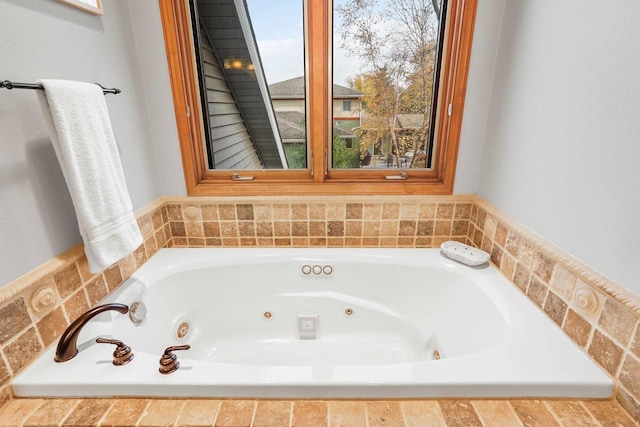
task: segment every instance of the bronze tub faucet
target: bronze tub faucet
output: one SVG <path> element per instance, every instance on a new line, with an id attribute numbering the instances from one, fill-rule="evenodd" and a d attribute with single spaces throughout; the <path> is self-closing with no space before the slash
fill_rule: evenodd
<path id="1" fill-rule="evenodd" d="M 126 305 L 117 303 L 109 303 L 92 308 L 80 316 L 70 324 L 61 336 L 58 343 L 54 359 L 55 362 L 65 362 L 75 357 L 78 352 L 77 345 L 77 339 L 83 327 L 93 318 L 99 314 L 108 311 L 116 311 L 124 314 L 128 312 L 130 308 Z"/>

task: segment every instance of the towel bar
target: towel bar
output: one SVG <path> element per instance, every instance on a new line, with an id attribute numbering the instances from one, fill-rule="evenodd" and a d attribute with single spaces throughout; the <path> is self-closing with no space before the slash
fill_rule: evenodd
<path id="1" fill-rule="evenodd" d="M 0 88 L 13 89 L 44 89 L 41 85 L 37 84 L 13 82 L 8 80 L 3 80 L 5 81 L 0 81 Z M 117 94 L 121 93 L 121 90 L 117 88 L 106 88 L 100 84 L 95 83 L 102 88 L 104 94 Z"/>

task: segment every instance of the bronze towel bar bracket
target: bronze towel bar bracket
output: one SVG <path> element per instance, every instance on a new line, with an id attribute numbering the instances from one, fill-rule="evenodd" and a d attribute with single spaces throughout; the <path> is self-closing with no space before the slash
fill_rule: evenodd
<path id="1" fill-rule="evenodd" d="M 0 81 L 0 88 L 13 89 L 43 89 L 42 85 L 38 84 L 24 83 L 13 82 L 8 80 L 3 80 L 5 81 Z M 117 88 L 106 88 L 100 84 L 95 83 L 102 88 L 104 94 L 117 94 L 121 93 L 121 90 Z"/>

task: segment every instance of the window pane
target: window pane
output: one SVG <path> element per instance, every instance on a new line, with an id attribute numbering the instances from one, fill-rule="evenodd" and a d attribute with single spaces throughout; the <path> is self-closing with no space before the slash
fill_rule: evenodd
<path id="1" fill-rule="evenodd" d="M 205 129 L 209 167 L 213 169 L 294 169 L 307 167 L 306 121 L 303 0 L 281 0 L 274 2 L 259 0 L 192 0 L 192 22 L 197 23 L 199 72 Z"/>
<path id="2" fill-rule="evenodd" d="M 433 143 L 432 123 L 434 123 L 439 61 L 441 26 L 445 0 L 334 0 L 333 25 L 333 146 L 332 166 L 337 169 L 354 168 L 429 168 Z M 353 139 L 352 149 L 347 146 L 347 139 Z"/>

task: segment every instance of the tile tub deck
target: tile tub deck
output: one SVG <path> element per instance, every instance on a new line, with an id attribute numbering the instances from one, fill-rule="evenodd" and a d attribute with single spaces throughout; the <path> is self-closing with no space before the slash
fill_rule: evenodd
<path id="1" fill-rule="evenodd" d="M 638 426 L 616 401 L 610 400 L 419 400 L 261 400 L 171 399 L 116 399 L 12 399 L 0 409 L 0 426 L 214 426 L 370 426 L 421 426 L 473 427 L 478 426 Z"/>

